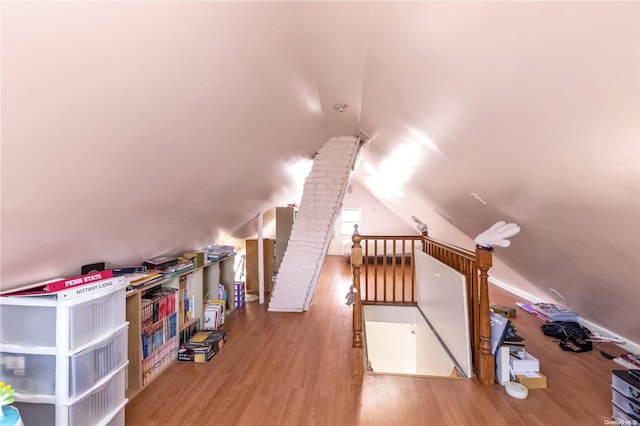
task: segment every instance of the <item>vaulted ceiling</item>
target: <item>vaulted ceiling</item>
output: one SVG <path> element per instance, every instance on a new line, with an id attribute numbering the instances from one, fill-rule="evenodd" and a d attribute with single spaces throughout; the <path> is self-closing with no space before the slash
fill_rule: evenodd
<path id="1" fill-rule="evenodd" d="M 201 246 L 233 234 L 262 210 L 294 200 L 301 186 L 293 170 L 298 160 L 307 159 L 332 136 L 365 133 L 370 136 L 354 178 L 401 218 L 440 216 L 471 238 L 499 219 L 517 222 L 523 230 L 498 257 L 545 293 L 554 288 L 581 316 L 640 343 L 640 171 L 640 2 L 58 2 L 1 2 L 2 160 L 2 288 L 10 287 L 77 271 L 78 265 L 107 257 L 117 265 L 171 251 Z M 349 104 L 342 113 L 332 108 L 337 103 Z M 469 196 L 475 192 L 485 203 Z"/>

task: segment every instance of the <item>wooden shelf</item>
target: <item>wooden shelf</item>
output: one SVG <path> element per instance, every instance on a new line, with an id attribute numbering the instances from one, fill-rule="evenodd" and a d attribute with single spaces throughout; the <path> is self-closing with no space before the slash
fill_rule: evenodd
<path id="1" fill-rule="evenodd" d="M 183 332 L 182 331 L 198 321 L 199 318 L 195 317 L 184 323 L 183 323 L 179 329 L 179 332 Z"/>
<path id="2" fill-rule="evenodd" d="M 246 279 L 245 286 L 247 291 L 258 291 L 259 283 L 258 241 L 255 239 L 246 239 Z M 273 283 L 272 278 L 274 274 L 275 262 L 275 257 L 274 253 L 275 247 L 275 240 L 266 238 L 263 241 L 263 254 L 264 276 L 264 292 L 271 292 Z"/>
<path id="3" fill-rule="evenodd" d="M 126 317 L 129 322 L 128 341 L 128 359 L 129 359 L 126 397 L 131 399 L 158 376 L 157 373 L 143 382 L 144 366 L 142 347 L 142 298 L 149 291 L 157 287 L 168 287 L 176 290 L 177 339 L 175 339 L 175 349 L 177 354 L 180 333 L 198 320 L 203 324 L 203 307 L 205 295 L 210 294 L 217 294 L 219 283 L 223 284 L 227 293 L 228 301 L 227 317 L 234 309 L 234 288 L 235 280 L 234 263 L 235 255 L 216 261 L 208 262 L 202 266 L 183 271 L 151 283 L 142 285 L 126 292 Z M 193 316 L 189 321 L 182 323 L 184 306 L 179 303 L 180 279 L 190 274 L 191 293 L 194 297 Z M 175 359 L 162 364 L 158 371 L 164 371 Z"/>

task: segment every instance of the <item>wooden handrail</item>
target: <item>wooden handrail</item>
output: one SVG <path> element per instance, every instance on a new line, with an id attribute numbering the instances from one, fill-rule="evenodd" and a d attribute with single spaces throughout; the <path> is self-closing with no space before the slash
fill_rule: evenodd
<path id="1" fill-rule="evenodd" d="M 364 285 L 362 289 L 362 301 L 366 304 L 394 303 L 401 304 L 415 304 L 415 283 L 413 253 L 417 245 L 423 238 L 419 235 L 401 235 L 397 236 L 385 235 L 359 235 L 360 239 L 363 263 L 360 274 L 364 277 Z"/>
<path id="2" fill-rule="evenodd" d="M 420 235 L 358 235 L 356 230 L 352 238 L 353 243 L 351 257 L 353 272 L 353 283 L 356 293 L 353 318 L 353 377 L 363 377 L 364 357 L 362 332 L 363 328 L 362 303 L 403 305 L 416 304 L 415 283 L 415 266 L 413 254 L 417 242 L 422 242 L 422 251 L 453 268 L 464 275 L 467 287 L 470 335 L 474 369 L 479 382 L 484 386 L 492 386 L 495 379 L 495 361 L 491 349 L 491 334 L 489 310 L 488 271 L 492 265 L 492 251 L 479 248 L 474 252 L 440 241 L 430 238 L 426 231 Z M 382 296 L 379 291 L 378 282 L 380 273 L 378 264 L 382 258 Z M 399 285 L 402 290 L 402 298 L 396 298 L 398 288 L 396 278 L 399 274 L 403 275 Z M 402 241 L 401 262 L 397 262 L 397 241 Z M 387 274 L 391 276 L 391 291 L 392 297 L 388 298 Z M 410 252 L 405 252 L 405 244 L 408 240 L 412 243 Z M 378 254 L 378 241 L 382 241 L 383 254 Z M 393 250 L 389 256 L 387 243 L 390 239 Z M 369 242 L 373 242 L 373 254 L 369 252 Z M 411 270 L 407 271 L 406 258 L 410 261 Z M 410 283 L 405 282 L 405 277 L 410 271 Z M 391 258 L 391 267 L 387 268 L 388 258 Z M 361 283 L 361 276 L 364 271 L 364 283 Z M 368 279 L 371 274 L 373 283 Z M 364 250 L 360 243 L 364 242 Z"/>
<path id="3" fill-rule="evenodd" d="M 479 336 L 480 342 L 478 351 L 480 360 L 477 375 L 479 380 L 483 386 L 493 386 L 495 379 L 495 359 L 492 353 L 491 346 L 491 332 L 489 306 L 488 277 L 488 271 L 492 264 L 492 251 L 484 249 L 476 248 L 476 254 L 477 264 L 480 271 L 480 289 L 479 302 L 478 306 L 479 312 Z"/>
<path id="4" fill-rule="evenodd" d="M 360 289 L 360 268 L 362 264 L 362 249 L 360 245 L 361 237 L 355 232 L 352 238 L 353 244 L 351 250 L 351 263 L 353 270 L 353 287 L 356 296 L 353 306 L 353 328 L 352 351 L 352 376 L 355 378 L 364 378 L 364 352 L 362 334 L 363 326 L 362 303 Z"/>

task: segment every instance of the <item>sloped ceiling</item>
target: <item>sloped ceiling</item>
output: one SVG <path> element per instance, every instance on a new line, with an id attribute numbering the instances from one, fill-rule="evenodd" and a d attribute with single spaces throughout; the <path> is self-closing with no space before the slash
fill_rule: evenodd
<path id="1" fill-rule="evenodd" d="M 124 265 L 160 254 L 206 245 L 233 235 L 261 211 L 296 200 L 301 182 L 290 172 L 299 159 L 308 159 L 331 136 L 357 134 L 361 129 L 371 136 L 353 178 L 403 219 L 437 213 L 471 238 L 501 218 L 522 225 L 510 248 L 499 250 L 497 256 L 545 293 L 552 287 L 582 316 L 632 340 L 640 342 L 640 172 L 640 7 L 635 2 L 53 2 L 3 2 L 1 7 L 2 147 L 1 277 L 3 289 L 78 271 L 79 265 L 101 259 Z M 342 114 L 332 108 L 337 102 L 350 105 Z M 469 197 L 477 193 L 487 205 Z"/>

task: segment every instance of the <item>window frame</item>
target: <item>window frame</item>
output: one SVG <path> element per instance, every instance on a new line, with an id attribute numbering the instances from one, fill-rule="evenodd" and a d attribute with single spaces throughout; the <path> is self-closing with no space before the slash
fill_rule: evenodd
<path id="1" fill-rule="evenodd" d="M 342 208 L 340 216 L 340 224 L 339 231 L 341 236 L 353 235 L 354 225 L 358 225 L 358 228 L 360 228 L 362 220 L 362 208 Z M 345 213 L 357 213 L 357 220 L 348 217 L 349 220 L 345 220 Z M 347 228 L 348 226 L 349 232 L 344 234 Z"/>

